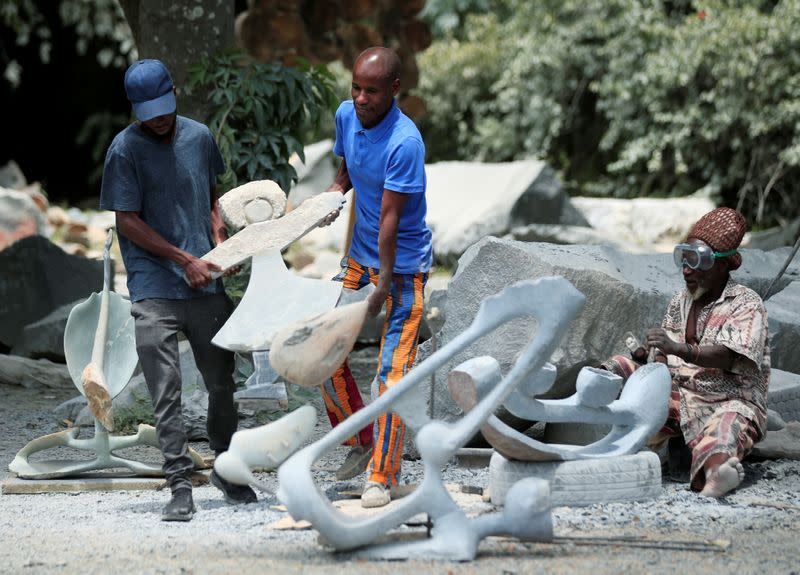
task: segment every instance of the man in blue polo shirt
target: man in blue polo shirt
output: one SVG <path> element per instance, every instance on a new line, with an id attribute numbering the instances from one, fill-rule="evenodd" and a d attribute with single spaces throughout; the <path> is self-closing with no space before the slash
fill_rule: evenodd
<path id="1" fill-rule="evenodd" d="M 209 394 L 207 429 L 211 448 L 218 454 L 226 450 L 239 422 L 234 402 L 233 353 L 211 345 L 211 340 L 230 315 L 232 307 L 220 280 L 211 276 L 221 268 L 199 258 L 227 237 L 216 199 L 216 177 L 224 172 L 224 162 L 208 127 L 178 114 L 173 82 L 167 68 L 158 60 L 143 60 L 132 64 L 125 74 L 125 88 L 137 120 L 114 138 L 105 159 L 100 208 L 115 211 L 121 251 L 128 275 L 137 349 L 144 376 L 153 402 L 157 437 L 165 459 L 164 472 L 173 496 L 162 511 L 163 521 L 189 521 L 195 512 L 190 477 L 194 467 L 189 451 L 181 410 L 181 378 L 178 345 L 178 331 L 186 335 Z M 251 488 L 232 485 L 212 471 L 211 482 L 222 491 L 228 503 L 245 503 L 257 501 Z"/>
<path id="2" fill-rule="evenodd" d="M 400 88 L 400 61 L 395 51 L 374 46 L 361 53 L 354 64 L 351 90 L 352 100 L 342 103 L 336 113 L 336 139 L 334 152 L 343 159 L 330 191 L 344 193 L 352 187 L 355 191 L 355 221 L 351 247 L 338 278 L 348 288 L 357 289 L 371 282 L 377 286 L 368 303 L 370 316 L 375 316 L 386 303 L 386 314 L 377 373 L 372 386 L 373 397 L 382 394 L 406 374 L 415 360 L 418 333 L 423 311 L 423 291 L 432 260 L 431 233 L 426 224 L 426 178 L 424 169 L 425 149 L 420 133 L 412 121 L 399 110 L 394 99 Z M 389 412 L 347 442 L 352 448 L 336 475 L 340 479 L 354 477 L 369 464 L 369 478 L 362 493 L 362 507 L 379 507 L 390 502 L 389 488 L 399 480 L 405 425 L 395 413 Z M 364 405 L 346 361 L 322 389 L 331 424 L 336 425 Z"/>

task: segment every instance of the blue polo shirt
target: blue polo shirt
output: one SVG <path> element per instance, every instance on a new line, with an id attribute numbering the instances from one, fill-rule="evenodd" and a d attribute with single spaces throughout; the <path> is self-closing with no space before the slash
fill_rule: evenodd
<path id="1" fill-rule="evenodd" d="M 211 191 L 218 175 L 224 173 L 224 163 L 215 141 L 206 126 L 188 118 L 177 115 L 175 133 L 171 142 L 161 142 L 150 136 L 137 124 L 131 124 L 114 138 L 106 156 L 102 182 L 100 207 L 104 210 L 138 212 L 141 219 L 171 244 L 197 257 L 204 255 L 215 246 L 211 230 Z M 188 299 L 225 291 L 220 279 L 202 289 L 194 290 L 186 283 L 182 267 L 166 258 L 157 256 L 138 246 L 120 232 L 119 242 L 127 274 L 128 288 L 132 301 L 154 298 Z"/>
<path id="2" fill-rule="evenodd" d="M 336 113 L 336 137 L 334 153 L 345 159 L 352 185 L 356 192 L 355 219 L 352 242 L 349 255 L 363 266 L 379 269 L 378 237 L 382 198 L 384 189 L 408 195 L 399 221 L 394 273 L 409 274 L 429 271 L 432 261 L 431 231 L 426 224 L 426 177 L 424 168 L 425 148 L 420 134 L 414 123 L 402 113 L 394 102 L 385 118 L 373 128 L 365 129 L 356 115 L 354 105 L 352 100 L 341 103 Z"/>

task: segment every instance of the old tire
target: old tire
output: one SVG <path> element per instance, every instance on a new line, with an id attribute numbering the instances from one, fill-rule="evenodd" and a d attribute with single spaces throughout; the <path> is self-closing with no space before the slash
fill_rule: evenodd
<path id="1" fill-rule="evenodd" d="M 661 468 L 658 456 L 649 450 L 632 455 L 571 461 L 527 462 L 508 460 L 498 453 L 494 453 L 490 461 L 489 488 L 493 505 L 503 505 L 508 491 L 515 482 L 527 477 L 535 477 L 549 480 L 552 506 L 581 506 L 611 502 L 654 499 L 662 495 Z"/>

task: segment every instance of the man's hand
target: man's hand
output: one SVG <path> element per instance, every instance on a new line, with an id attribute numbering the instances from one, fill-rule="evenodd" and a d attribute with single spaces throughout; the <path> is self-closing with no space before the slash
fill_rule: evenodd
<path id="1" fill-rule="evenodd" d="M 654 347 L 666 355 L 677 355 L 677 352 L 680 351 L 681 345 L 671 339 L 663 328 L 653 328 L 647 331 L 646 341 L 648 348 Z"/>
<path id="2" fill-rule="evenodd" d="M 333 211 L 326 216 L 318 225 L 318 227 L 326 227 L 330 225 L 338 218 L 341 208 Z"/>
<path id="3" fill-rule="evenodd" d="M 388 284 L 383 286 L 379 285 L 368 298 L 367 303 L 368 301 L 367 317 L 374 317 L 378 315 L 389 294 L 389 288 Z"/>
<path id="4" fill-rule="evenodd" d="M 218 265 L 196 257 L 192 257 L 184 267 L 185 275 L 190 286 L 194 289 L 201 289 L 209 285 L 214 279 L 211 272 L 223 272 L 222 268 Z"/>
<path id="5" fill-rule="evenodd" d="M 380 278 L 378 284 L 372 294 L 368 297 L 368 309 L 367 313 L 368 317 L 376 317 L 380 311 L 390 292 L 390 281 L 382 281 Z M 395 284 L 395 291 L 397 299 L 396 305 L 402 305 L 403 283 L 404 279 L 402 275 L 396 274 L 392 274 L 391 283 Z"/>

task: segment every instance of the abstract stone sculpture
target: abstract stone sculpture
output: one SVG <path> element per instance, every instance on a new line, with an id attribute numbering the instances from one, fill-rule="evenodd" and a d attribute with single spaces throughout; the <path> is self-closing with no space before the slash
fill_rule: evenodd
<path id="1" fill-rule="evenodd" d="M 469 519 L 450 497 L 442 483 L 441 470 L 448 461 L 522 382 L 541 369 L 582 307 L 585 298 L 564 278 L 542 278 L 519 282 L 484 300 L 472 324 L 463 332 L 415 368 L 373 403 L 358 411 L 319 440 L 296 453 L 279 468 L 279 497 L 295 520 L 308 520 L 332 546 L 339 550 L 353 550 L 364 547 L 358 553 L 369 558 L 400 559 L 416 557 L 462 560 L 473 559 L 481 539 L 491 534 L 506 534 L 528 541 L 543 541 L 552 539 L 552 523 L 549 510 L 549 487 L 544 480 L 526 479 L 514 485 L 507 495 L 504 512 Z M 383 413 L 393 409 L 417 432 L 416 442 L 424 464 L 425 476 L 419 488 L 386 512 L 367 519 L 355 519 L 337 512 L 313 482 L 311 467 L 315 461 Z M 536 334 L 507 375 L 460 420 L 451 424 L 429 420 L 419 410 L 419 397 L 414 394 L 419 384 L 464 348 L 504 323 L 522 315 L 533 315 L 539 324 Z M 428 513 L 434 524 L 431 539 L 369 547 L 387 532 L 418 513 Z M 285 353 L 293 353 L 293 346 L 285 346 Z"/>
<path id="2" fill-rule="evenodd" d="M 270 349 L 273 337 L 278 330 L 299 320 L 317 315 L 334 308 L 342 290 L 341 282 L 300 277 L 288 270 L 278 249 L 253 256 L 251 274 L 246 292 L 228 320 L 212 340 L 213 344 L 232 351 L 245 352 Z"/>
<path id="3" fill-rule="evenodd" d="M 109 291 L 111 259 L 109 251 L 113 237 L 110 229 L 104 252 L 105 274 L 104 291 L 102 295 L 94 293 L 84 302 L 75 306 L 69 316 L 64 335 L 64 347 L 68 370 L 77 389 L 85 396 L 83 372 L 91 364 L 101 375 L 110 399 L 117 396 L 129 382 L 138 361 L 135 343 L 133 320 L 130 314 L 131 303 L 115 293 Z M 126 468 L 138 476 L 162 476 L 162 466 L 137 461 L 114 455 L 114 451 L 140 445 L 159 447 L 154 428 L 148 425 L 139 425 L 135 436 L 109 436 L 107 428 L 113 427 L 110 421 L 102 425 L 95 414 L 95 435 L 90 439 L 77 439 L 79 428 L 72 428 L 35 439 L 21 449 L 9 465 L 9 469 L 21 478 L 42 479 L 72 476 L 91 471 L 113 468 Z M 30 456 L 40 451 L 63 446 L 94 452 L 96 457 L 90 460 L 75 460 L 28 461 Z M 204 465 L 201 457 L 191 449 L 190 454 L 198 468 Z M 101 412 L 101 416 L 110 415 L 109 411 Z"/>
<path id="4" fill-rule="evenodd" d="M 307 320 L 290 325 L 275 334 L 270 350 L 270 362 L 273 368 L 289 381 L 303 387 L 315 387 L 320 385 L 331 376 L 343 362 L 353 347 L 366 318 L 367 308 L 367 300 L 342 306 Z"/>
<path id="5" fill-rule="evenodd" d="M 279 466 L 286 458 L 297 450 L 312 435 L 317 419 L 316 409 L 308 405 L 304 405 L 276 421 L 258 428 L 238 431 L 234 435 L 227 451 L 220 454 L 215 460 L 214 468 L 221 476 L 229 481 L 242 485 L 250 483 L 271 494 L 271 489 L 255 478 L 251 472 L 251 468 L 273 469 Z"/>
<path id="6" fill-rule="evenodd" d="M 268 251 L 281 250 L 319 225 L 327 215 L 342 208 L 345 199 L 341 194 L 329 193 L 322 193 L 305 201 L 297 208 L 280 218 L 250 224 L 204 255 L 202 259 L 217 264 L 224 270 L 234 267 L 253 255 Z M 220 273 L 215 271 L 214 276 L 219 277 Z"/>
<path id="7" fill-rule="evenodd" d="M 81 373 L 81 386 L 91 412 L 96 419 L 101 422 L 107 430 L 113 431 L 114 424 L 110 390 L 104 374 L 104 362 L 107 343 L 111 274 L 109 253 L 113 238 L 113 229 L 108 229 L 104 252 L 105 267 L 104 272 L 104 283 L 97 316 L 97 325 L 93 341 L 91 360 Z"/>
<path id="8" fill-rule="evenodd" d="M 237 230 L 241 229 L 250 224 L 278 218 L 284 214 L 287 201 L 285 194 L 276 182 L 269 180 L 260 180 L 246 183 L 230 190 L 219 198 L 220 211 L 223 218 L 228 225 Z"/>
<path id="9" fill-rule="evenodd" d="M 636 453 L 652 435 L 656 433 L 666 419 L 672 379 L 665 364 L 655 363 L 643 365 L 629 378 L 617 399 L 622 382 L 620 377 L 602 369 L 587 367 L 582 369 L 576 382 L 576 393 L 567 398 L 556 400 L 535 399 L 534 396 L 546 393 L 555 381 L 556 367 L 548 363 L 534 376 L 512 391 L 503 405 L 513 415 L 530 421 L 583 423 L 613 425 L 612 429 L 605 437 L 587 446 L 548 444 L 537 441 L 513 429 L 495 416 L 490 416 L 481 428 L 481 432 L 495 450 L 507 458 L 522 461 L 540 461 L 569 460 L 619 456 Z M 464 411 L 470 411 L 502 378 L 499 365 L 494 358 L 483 356 L 466 361 L 453 370 L 448 379 L 449 393 Z"/>

